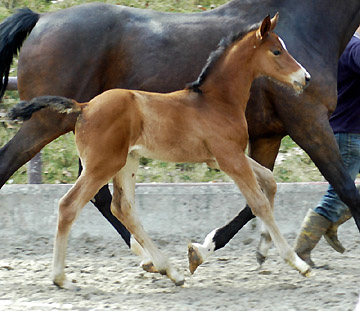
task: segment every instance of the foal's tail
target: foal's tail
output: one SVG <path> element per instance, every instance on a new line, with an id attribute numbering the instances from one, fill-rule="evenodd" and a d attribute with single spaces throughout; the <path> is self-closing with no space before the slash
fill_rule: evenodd
<path id="1" fill-rule="evenodd" d="M 34 113 L 44 108 L 49 108 L 56 111 L 60 113 L 72 113 L 77 112 L 80 114 L 82 109 L 81 108 L 82 105 L 78 103 L 74 100 L 63 97 L 57 96 L 43 96 L 34 98 L 30 101 L 22 101 L 9 110 L 8 116 L 12 120 L 19 119 L 25 121 L 31 118 Z"/>
<path id="2" fill-rule="evenodd" d="M 19 9 L 18 12 L 4 20 L 0 25 L 0 100 L 2 97 L 6 89 L 8 82 L 8 78 L 11 64 L 13 60 L 13 56 L 17 54 L 24 41 L 27 36 L 35 26 L 38 21 L 40 17 L 40 14 L 34 12 L 29 9 Z"/>

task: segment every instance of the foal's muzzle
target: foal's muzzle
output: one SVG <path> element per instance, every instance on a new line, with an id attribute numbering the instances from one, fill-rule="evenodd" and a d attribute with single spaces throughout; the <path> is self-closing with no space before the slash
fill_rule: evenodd
<path id="1" fill-rule="evenodd" d="M 302 82 L 297 81 L 299 80 L 294 80 L 293 85 L 294 85 L 294 89 L 298 92 L 301 92 L 307 88 L 310 83 L 311 78 L 310 74 L 306 71 L 305 72 L 305 76 L 302 80 Z"/>

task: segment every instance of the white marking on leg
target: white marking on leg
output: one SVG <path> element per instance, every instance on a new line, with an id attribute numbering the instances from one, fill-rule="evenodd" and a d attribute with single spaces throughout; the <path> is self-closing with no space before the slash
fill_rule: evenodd
<path id="1" fill-rule="evenodd" d="M 265 225 L 262 223 L 261 235 L 260 240 L 258 247 L 258 251 L 261 255 L 263 258 L 263 262 L 268 256 L 268 254 L 272 244 L 272 240 L 270 235 Z M 259 264 L 262 264 L 260 261 Z"/>
<path id="2" fill-rule="evenodd" d="M 199 256 L 200 255 L 203 262 L 213 254 L 215 250 L 215 244 L 213 240 L 214 237 L 216 233 L 219 228 L 217 228 L 215 229 L 207 235 L 203 243 L 204 244 L 195 243 L 191 244 L 196 247 L 199 252 Z"/>
<path id="3" fill-rule="evenodd" d="M 299 272 L 303 275 L 307 277 L 314 276 L 315 274 L 316 273 L 312 271 L 309 265 L 305 262 L 295 253 L 295 261 L 294 259 L 295 264 L 294 267 L 299 270 Z M 291 263 L 290 264 L 291 266 Z"/>

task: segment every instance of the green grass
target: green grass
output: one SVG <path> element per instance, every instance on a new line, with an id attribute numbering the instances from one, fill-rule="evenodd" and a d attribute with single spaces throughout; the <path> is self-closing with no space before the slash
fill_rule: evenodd
<path id="1" fill-rule="evenodd" d="M 142 159 L 137 178 L 137 182 L 227 182 L 231 179 L 219 171 L 208 168 L 205 164 L 183 164 L 169 163 L 147 159 Z M 64 135 L 45 147 L 42 152 L 43 168 L 43 183 L 72 183 L 76 180 L 78 169 L 78 159 L 72 133 Z M 277 182 L 318 181 L 323 179 L 319 172 L 310 159 L 289 137 L 285 137 L 282 142 L 276 166 L 274 172 Z M 210 9 L 211 5 L 218 6 L 227 2 L 226 0 L 213 1 L 209 0 L 136 0 L 108 0 L 104 2 L 169 12 L 197 12 L 203 9 Z M 14 13 L 17 8 L 28 7 L 38 12 L 54 11 L 90 1 L 68 0 L 55 3 L 43 0 L 0 0 L 0 20 Z M 14 136 L 20 125 L 0 122 L 0 146 L 2 146 Z M 4 113 L 19 100 L 17 92 L 6 92 L 4 99 L 0 106 L 0 113 Z M 16 172 L 7 183 L 27 183 L 26 164 Z M 16 76 L 16 60 L 11 72 L 11 76 Z"/>

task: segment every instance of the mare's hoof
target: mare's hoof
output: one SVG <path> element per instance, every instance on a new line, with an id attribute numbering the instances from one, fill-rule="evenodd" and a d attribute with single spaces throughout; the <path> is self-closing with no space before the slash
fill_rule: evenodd
<path id="1" fill-rule="evenodd" d="M 262 255 L 258 250 L 256 253 L 256 257 L 257 261 L 259 264 L 260 265 L 261 265 L 265 262 L 266 258 L 264 255 Z"/>
<path id="2" fill-rule="evenodd" d="M 155 267 L 152 262 L 147 262 L 149 263 L 142 263 L 141 266 L 144 271 L 151 273 L 157 273 L 159 272 Z"/>
<path id="3" fill-rule="evenodd" d="M 188 247 L 188 252 L 189 268 L 192 275 L 195 272 L 199 265 L 203 264 L 203 260 L 196 246 L 195 246 L 191 244 Z"/>

